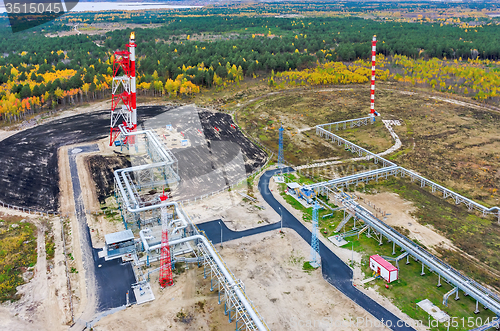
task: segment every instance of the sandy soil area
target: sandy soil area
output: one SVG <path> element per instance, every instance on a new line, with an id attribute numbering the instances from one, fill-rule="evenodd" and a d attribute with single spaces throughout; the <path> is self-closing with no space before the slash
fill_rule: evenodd
<path id="1" fill-rule="evenodd" d="M 362 198 L 359 202 L 366 208 L 372 211 L 375 211 L 372 206 L 375 205 L 375 207 L 387 213 L 384 220 L 389 226 L 398 226 L 410 230 L 409 238 L 414 239 L 431 249 L 435 246 L 440 246 L 447 249 L 457 249 L 450 240 L 441 235 L 430 225 L 425 226 L 420 224 L 411 214 L 416 208 L 412 202 L 404 200 L 397 193 L 384 192 L 373 195 L 356 192 L 356 195 Z"/>
<path id="2" fill-rule="evenodd" d="M 59 149 L 59 153 L 60 187 L 60 213 L 68 219 L 68 230 L 67 243 L 68 253 L 73 257 L 72 264 L 75 268 L 82 272 L 70 274 L 70 280 L 73 293 L 73 300 L 75 316 L 79 316 L 87 304 L 86 293 L 85 274 L 82 262 L 82 253 L 80 243 L 80 239 L 79 228 L 75 214 L 75 206 L 69 164 L 68 150 L 73 148 L 73 146 L 66 146 Z"/>
<path id="3" fill-rule="evenodd" d="M 350 319 L 358 318 L 375 319 L 365 311 L 326 282 L 318 270 L 309 273 L 302 270 L 302 266 L 309 252 L 309 245 L 291 230 L 282 235 L 275 232 L 266 233 L 226 243 L 220 253 L 235 275 L 244 282 L 247 294 L 259 311 L 271 330 L 331 330 L 344 320 L 346 325 L 341 330 L 359 330 L 356 326 L 346 324 Z M 196 268 L 176 278 L 175 287 L 159 292 L 156 274 L 151 281 L 156 298 L 154 302 L 132 307 L 101 319 L 95 326 L 94 330 L 120 330 L 127 329 L 156 330 L 165 328 L 171 330 L 213 330 L 214 320 L 218 325 L 217 330 L 225 330 L 234 329 L 234 322 L 230 325 L 223 314 L 222 307 L 217 305 L 215 292 L 208 296 L 199 295 L 206 292 L 209 283 L 202 283 L 201 270 Z M 192 323 L 186 324 L 174 320 L 180 310 L 186 312 L 193 311 L 194 317 Z M 208 312 L 201 312 L 192 307 L 201 300 L 207 300 Z M 382 329 L 368 327 L 362 329 L 369 330 Z"/>
<path id="4" fill-rule="evenodd" d="M 158 284 L 158 273 L 152 274 L 150 283 L 154 292 L 156 300 L 140 305 L 134 305 L 123 310 L 103 318 L 94 325 L 93 330 L 99 331 L 144 330 L 152 331 L 163 330 L 203 330 L 210 331 L 214 330 L 225 331 L 234 330 L 234 322 L 230 325 L 223 311 L 224 305 L 218 305 L 217 291 L 210 292 L 210 278 L 203 279 L 203 267 L 199 268 L 195 265 L 191 265 L 190 269 L 177 276 L 174 276 L 174 286 L 161 290 Z"/>
<path id="5" fill-rule="evenodd" d="M 273 330 L 330 330 L 334 329 L 351 330 L 358 330 L 359 327 L 347 325 L 347 321 L 354 318 L 374 319 L 374 318 L 324 280 L 320 271 L 306 272 L 302 270 L 303 264 L 308 258 L 310 246 L 293 231 L 285 231 L 285 236 L 274 231 L 241 239 L 224 244 L 221 254 L 234 273 L 245 283 L 247 293 L 269 326 Z M 346 320 L 346 325 L 339 328 L 341 322 Z M 364 326 L 363 330 L 376 330 Z"/>
<path id="6" fill-rule="evenodd" d="M 249 296 L 263 316 L 272 330 L 306 330 L 305 326 L 298 321 L 318 321 L 331 318 L 335 320 L 339 317 L 367 317 L 367 313 L 352 302 L 324 280 L 318 271 L 309 275 L 302 270 L 302 264 L 308 256 L 310 248 L 293 230 L 286 230 L 283 238 L 274 232 L 250 237 L 224 244 L 221 254 L 234 273 L 244 281 Z M 264 202 L 260 194 L 256 194 L 259 202 L 250 204 L 242 201 L 242 197 L 233 192 L 227 192 L 186 207 L 196 224 L 222 217 L 230 229 L 241 230 L 267 224 L 259 220 L 266 216 L 273 222 L 279 221 L 279 215 Z M 339 248 L 321 236 L 321 241 L 346 263 L 350 263 L 352 255 L 357 266 L 354 269 L 354 284 L 361 285 L 364 276 L 359 266 L 363 256 L 346 248 Z M 380 295 L 373 288 L 365 289 L 359 285 L 359 289 L 404 321 L 411 323 L 411 318 L 404 314 L 389 300 Z M 282 205 L 287 206 L 286 201 L 277 193 L 278 185 L 271 180 L 270 187 L 275 197 Z M 291 207 L 286 208 L 298 219 L 302 221 L 302 212 Z M 265 206 L 266 209 L 257 213 L 250 208 L 254 205 Z M 410 218 L 411 207 L 406 204 L 407 212 Z M 302 223 L 311 230 L 311 223 Z M 318 299 L 317 293 L 326 293 Z M 331 309 L 326 309 L 329 305 L 333 305 Z"/>
<path id="7" fill-rule="evenodd" d="M 262 198 L 258 199 L 256 203 L 248 201 L 244 201 L 243 197 L 235 191 L 228 192 L 224 192 L 188 205 L 184 205 L 185 209 L 188 213 L 195 224 L 210 221 L 216 219 L 222 219 L 228 228 L 235 231 L 241 231 L 247 229 L 274 223 L 279 221 L 279 215 L 267 205 L 267 208 Z"/>
<path id="8" fill-rule="evenodd" d="M 4 140 L 5 139 L 18 132 L 19 131 L 12 131 L 4 130 L 0 130 L 0 141 Z"/>
<path id="9" fill-rule="evenodd" d="M 22 296 L 20 300 L 12 303 L 8 302 L 0 305 L 0 330 L 66 330 L 71 319 L 67 281 L 61 234 L 61 224 L 59 218 L 52 218 L 48 219 L 0 208 L 0 215 L 14 215 L 21 216 L 37 225 L 37 263 L 33 272 L 33 278 L 27 283 L 18 287 L 18 293 Z M 54 233 L 55 255 L 53 259 L 47 261 L 45 247 L 45 236 L 46 232 Z"/>

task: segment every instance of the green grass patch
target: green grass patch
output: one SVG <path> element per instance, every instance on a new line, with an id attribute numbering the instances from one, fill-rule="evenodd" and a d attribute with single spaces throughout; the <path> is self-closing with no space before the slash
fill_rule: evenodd
<path id="1" fill-rule="evenodd" d="M 444 200 L 439 193 L 435 195 L 431 193 L 429 189 L 420 187 L 420 185 L 413 183 L 408 180 L 399 178 L 392 178 L 375 184 L 370 184 L 365 186 L 366 191 L 387 191 L 399 194 L 402 198 L 413 202 L 416 208 L 412 214 L 423 225 L 430 225 L 450 240 L 458 247 L 468 254 L 472 255 L 491 268 L 500 271 L 500 255 L 495 253 L 500 246 L 500 226 L 491 218 L 484 218 L 469 212 L 464 205 L 455 205 L 452 200 Z M 475 262 L 463 257 L 460 253 L 444 250 L 441 253 L 445 261 L 454 267 L 466 273 L 469 277 L 494 287 L 500 290 L 500 280 L 483 267 Z"/>
<path id="2" fill-rule="evenodd" d="M 53 235 L 47 235 L 47 233 L 45 237 L 45 241 L 46 259 L 48 259 L 49 260 L 54 258 L 55 252 L 55 246 L 54 239 Z"/>
<path id="3" fill-rule="evenodd" d="M 306 271 L 310 272 L 311 271 L 318 269 L 316 268 L 315 268 L 311 265 L 309 261 L 305 261 L 307 262 L 304 262 L 303 266 L 303 270 Z"/>
<path id="4" fill-rule="evenodd" d="M 8 300 L 13 301 L 19 299 L 16 293 L 16 287 L 25 284 L 22 275 L 26 268 L 34 266 L 37 260 L 36 245 L 37 245 L 36 234 L 36 226 L 28 222 L 22 222 L 17 218 L 0 220 L 0 302 L 4 302 Z"/>
<path id="5" fill-rule="evenodd" d="M 410 264 L 406 265 L 406 258 L 400 261 L 399 266 L 399 280 L 389 284 L 389 289 L 384 288 L 386 283 L 383 279 L 377 279 L 364 286 L 377 286 L 381 294 L 389 299 L 400 309 L 414 319 L 421 320 L 426 327 L 429 322 L 429 315 L 415 304 L 427 298 L 433 303 L 452 317 L 456 317 L 459 321 L 462 317 L 466 320 L 470 317 L 477 317 L 472 313 L 475 309 L 475 300 L 460 293 L 460 300 L 455 301 L 454 296 L 448 299 L 448 308 L 442 304 L 444 294 L 453 288 L 442 279 L 441 280 L 442 287 L 437 287 L 438 281 L 438 275 L 431 273 L 426 267 L 425 275 L 421 276 L 422 265 L 414 260 L 410 257 Z M 376 254 L 388 256 L 392 256 L 392 244 L 384 240 L 384 244 L 380 246 L 378 241 L 363 234 L 358 241 L 357 237 L 346 238 L 352 241 L 344 248 L 354 250 L 363 254 L 364 256 L 362 261 L 361 268 L 367 278 L 372 276 L 372 270 L 369 268 L 368 259 L 370 255 Z M 484 319 L 496 316 L 489 310 L 481 310 L 480 316 Z M 430 330 L 446 330 L 446 326 L 442 325 L 438 327 L 431 327 Z M 450 330 L 463 330 L 462 327 L 454 328 L 450 326 Z M 397 248 L 395 257 L 401 253 Z"/>

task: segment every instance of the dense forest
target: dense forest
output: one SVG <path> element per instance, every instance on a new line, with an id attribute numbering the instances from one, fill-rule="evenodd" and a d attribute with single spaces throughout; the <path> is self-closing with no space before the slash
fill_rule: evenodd
<path id="1" fill-rule="evenodd" d="M 372 35 L 378 35 L 377 52 L 387 59 L 396 59 L 393 67 L 412 66 L 411 70 L 397 69 L 395 80 L 406 81 L 406 76 L 414 75 L 417 61 L 432 59 L 469 63 L 473 60 L 485 75 L 495 73 L 500 55 L 500 28 L 498 20 L 468 14 L 468 18 L 438 17 L 418 17 L 414 19 L 369 19 L 349 14 L 350 9 L 362 13 L 373 9 L 394 11 L 394 4 L 380 3 L 366 3 L 350 8 L 348 4 L 329 4 L 322 7 L 316 3 L 271 4 L 254 7 L 231 6 L 212 8 L 207 7 L 187 10 L 95 13 L 71 13 L 49 24 L 24 32 L 11 34 L 6 27 L 0 29 L 0 119 L 10 121 L 21 119 L 41 108 L 52 108 L 62 104 L 81 101 L 109 95 L 112 78 L 113 51 L 123 48 L 132 29 L 116 30 L 101 34 L 78 34 L 59 37 L 47 37 L 47 33 L 72 30 L 75 25 L 81 29 L 106 18 L 125 23 L 153 23 L 152 28 L 136 28 L 138 85 L 139 92 L 155 94 L 186 95 L 199 92 L 201 87 L 223 86 L 255 75 L 303 70 L 335 62 L 350 62 L 369 59 Z M 285 13 L 297 13 L 300 7 L 302 13 L 315 12 L 327 9 L 335 11 L 335 15 L 281 15 L 277 17 L 262 14 L 280 10 Z M 409 4 L 405 7 L 405 13 L 422 12 L 423 7 Z M 437 74 L 432 78 L 428 77 L 432 87 L 444 87 Z M 485 9 L 480 8 L 460 8 L 459 12 Z M 493 94 L 482 93 L 480 99 L 497 96 Z M 344 81 L 361 82 L 366 81 L 358 77 Z M 427 78 L 421 75 L 413 78 L 419 82 Z M 330 71 L 343 66 L 330 64 Z M 452 91 L 463 91 L 465 86 L 459 86 Z M 444 8 L 451 4 L 438 4 Z"/>

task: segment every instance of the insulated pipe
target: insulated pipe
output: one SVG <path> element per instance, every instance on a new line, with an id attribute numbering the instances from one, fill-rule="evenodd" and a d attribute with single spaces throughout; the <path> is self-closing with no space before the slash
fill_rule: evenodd
<path id="1" fill-rule="evenodd" d="M 144 170 L 161 166 L 165 164 L 164 162 L 159 162 L 161 163 L 156 163 L 152 164 L 136 166 L 137 167 L 131 167 L 122 169 L 118 169 L 114 171 L 115 180 L 117 181 L 119 187 L 122 192 L 125 192 L 124 188 L 120 180 L 120 173 L 124 179 L 128 191 L 131 197 L 134 201 L 133 201 L 137 206 L 137 201 L 136 201 L 134 196 L 133 195 L 133 191 L 127 180 L 125 178 L 123 174 L 125 172 L 137 171 Z M 127 206 L 130 206 L 128 198 L 124 197 L 126 198 Z"/>
<path id="2" fill-rule="evenodd" d="M 196 240 L 200 240 L 205 246 L 214 260 L 230 286 L 233 288 L 237 296 L 256 325 L 258 330 L 267 331 L 269 330 L 265 327 L 260 318 L 256 313 L 253 306 L 248 300 L 245 294 L 241 291 L 239 286 L 235 282 L 231 273 L 227 269 L 224 263 L 219 256 L 207 238 L 202 235 L 196 235 L 188 237 L 174 240 L 169 243 L 171 246 L 187 242 Z M 150 247 L 151 250 L 160 248 L 161 244 L 153 246 Z"/>
<path id="3" fill-rule="evenodd" d="M 145 250 L 148 252 L 150 251 L 150 247 L 147 241 L 148 237 L 151 237 L 149 236 L 147 237 L 143 234 L 146 232 L 151 232 L 151 230 L 149 229 L 142 229 L 144 230 L 140 230 L 139 233 L 141 239 Z"/>
<path id="4" fill-rule="evenodd" d="M 353 204 L 356 211 L 356 215 L 375 229 L 381 234 L 389 238 L 394 241 L 407 252 L 422 262 L 422 268 L 426 264 L 429 269 L 443 276 L 455 285 L 475 299 L 482 302 L 498 315 L 500 312 L 500 302 L 489 293 L 484 287 L 463 275 L 409 240 L 405 237 L 373 216 L 373 214 L 355 202 L 349 201 L 345 202 Z"/>
<path id="5" fill-rule="evenodd" d="M 144 134 L 148 136 L 156 146 L 157 147 L 159 152 L 162 154 L 163 158 L 169 160 L 168 164 L 172 164 L 175 162 L 169 154 L 164 152 L 161 147 L 161 143 L 157 140 L 156 136 L 149 130 L 145 130 L 137 131 L 130 132 L 126 130 L 123 124 L 121 124 L 117 127 L 119 128 L 121 133 L 125 136 L 134 136 L 140 134 Z"/>
<path id="6" fill-rule="evenodd" d="M 123 172 L 123 169 L 120 169 L 122 172 L 121 174 L 126 186 L 131 198 L 135 208 L 136 207 L 138 206 L 138 203 L 136 199 L 132 189 L 129 182 L 125 177 L 124 173 Z"/>
<path id="7" fill-rule="evenodd" d="M 188 224 L 186 218 L 187 218 L 185 214 L 180 207 L 178 203 L 174 201 L 170 202 L 162 203 L 158 205 L 155 205 L 137 208 L 132 208 L 130 207 L 130 203 L 125 195 L 124 197 L 125 203 L 127 210 L 131 213 L 142 212 L 146 211 L 163 207 L 174 206 L 176 211 L 179 216 L 180 217 L 174 221 L 180 221 L 183 225 L 180 227 L 176 228 L 176 232 L 182 229 L 187 228 Z M 120 187 L 122 187 L 120 182 L 118 182 Z"/>

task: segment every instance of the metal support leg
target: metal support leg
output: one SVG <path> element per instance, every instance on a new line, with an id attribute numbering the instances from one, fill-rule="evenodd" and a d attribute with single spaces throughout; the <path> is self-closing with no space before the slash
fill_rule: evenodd
<path id="1" fill-rule="evenodd" d="M 407 258 L 407 260 L 406 265 L 410 264 L 409 259 L 410 255 L 408 253 Z"/>
<path id="2" fill-rule="evenodd" d="M 442 286 L 440 280 L 440 274 L 438 274 L 438 282 L 437 287 L 441 287 Z"/>
<path id="3" fill-rule="evenodd" d="M 459 300 L 459 289 L 457 288 L 455 299 L 456 301 Z"/>
<path id="4" fill-rule="evenodd" d="M 479 302 L 477 300 L 476 302 L 476 308 L 474 312 L 474 314 L 478 314 L 480 312 L 478 308 L 478 306 Z"/>
<path id="5" fill-rule="evenodd" d="M 393 242 L 393 250 L 392 255 L 395 255 L 396 254 L 395 249 L 395 242 Z"/>
<path id="6" fill-rule="evenodd" d="M 424 268 L 424 263 L 422 263 L 422 267 L 421 276 L 425 275 Z"/>
<path id="7" fill-rule="evenodd" d="M 213 291 L 213 277 L 210 282 L 211 284 L 210 291 Z"/>
<path id="8" fill-rule="evenodd" d="M 380 247 L 383 243 L 383 238 L 382 234 L 379 233 L 380 238 L 379 245 Z"/>

